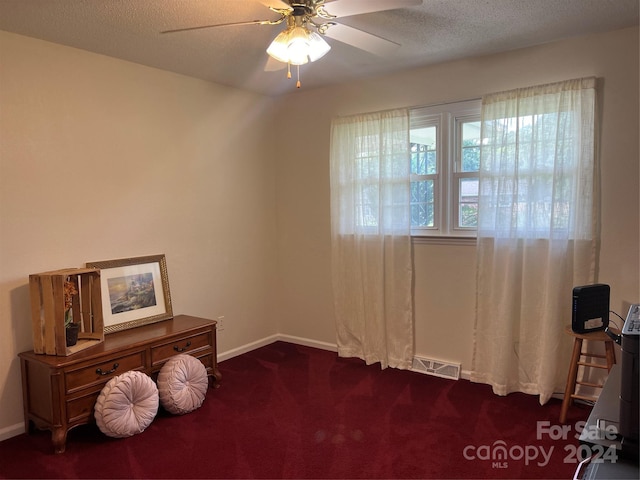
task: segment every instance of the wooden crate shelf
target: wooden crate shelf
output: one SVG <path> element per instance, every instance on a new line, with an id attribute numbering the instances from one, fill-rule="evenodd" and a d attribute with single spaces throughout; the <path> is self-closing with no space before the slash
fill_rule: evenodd
<path id="1" fill-rule="evenodd" d="M 101 298 L 100 273 L 99 269 L 87 268 L 71 268 L 29 275 L 34 349 L 35 353 L 51 355 L 68 356 L 98 344 L 104 341 L 104 329 Z M 80 325 L 77 344 L 70 346 L 66 346 L 65 323 L 65 309 L 64 286 L 66 281 L 73 282 L 78 293 L 72 296 L 72 304 L 70 309 L 72 313 L 73 322 Z"/>

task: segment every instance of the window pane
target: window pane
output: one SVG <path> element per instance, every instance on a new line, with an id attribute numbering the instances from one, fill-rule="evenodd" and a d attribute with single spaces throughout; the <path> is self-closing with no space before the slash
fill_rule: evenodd
<path id="1" fill-rule="evenodd" d="M 459 198 L 459 227 L 477 227 L 478 198 L 479 182 L 477 178 L 466 178 L 464 179 L 460 179 L 459 188 L 460 193 Z"/>
<path id="2" fill-rule="evenodd" d="M 411 182 L 411 202 L 414 203 L 422 202 L 425 203 L 434 203 L 434 180 L 423 180 L 419 181 Z"/>
<path id="3" fill-rule="evenodd" d="M 378 226 L 377 223 L 379 203 L 379 189 L 377 184 L 370 185 L 361 185 L 360 187 L 359 194 L 357 198 L 358 202 L 356 206 L 357 217 L 356 224 L 361 227 L 374 227 Z"/>
<path id="4" fill-rule="evenodd" d="M 480 156 L 480 121 L 471 121 L 462 123 L 461 165 L 461 172 L 474 172 L 479 170 Z"/>
<path id="5" fill-rule="evenodd" d="M 410 130 L 411 154 L 411 173 L 419 175 L 437 174 L 437 159 L 436 152 L 437 146 L 436 141 L 437 127 L 434 126 L 415 129 Z"/>
<path id="6" fill-rule="evenodd" d="M 415 205 L 411 205 L 411 211 L 412 227 L 416 228 L 421 227 L 434 227 L 434 206 L 426 204 L 417 204 Z"/>
<path id="7" fill-rule="evenodd" d="M 421 181 L 411 182 L 411 223 L 412 227 L 434 227 L 434 180 Z"/>

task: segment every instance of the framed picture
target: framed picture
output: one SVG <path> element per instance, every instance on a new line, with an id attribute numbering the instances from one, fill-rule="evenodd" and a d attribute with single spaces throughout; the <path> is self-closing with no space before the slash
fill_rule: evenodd
<path id="1" fill-rule="evenodd" d="M 165 255 L 148 256 L 105 261 L 87 262 L 86 267 L 100 269 L 102 302 L 105 334 L 136 327 L 169 319 L 173 317 L 166 261 Z"/>

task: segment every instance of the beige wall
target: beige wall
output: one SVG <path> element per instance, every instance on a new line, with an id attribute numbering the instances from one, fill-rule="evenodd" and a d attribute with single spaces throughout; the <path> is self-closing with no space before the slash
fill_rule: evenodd
<path id="1" fill-rule="evenodd" d="M 225 330 L 219 337 L 219 352 L 227 352 L 278 333 L 316 342 L 335 343 L 330 273 L 329 187 L 329 124 L 333 116 L 405 106 L 423 105 L 481 97 L 482 93 L 594 74 L 604 79 L 602 139 L 603 211 L 601 280 L 612 285 L 612 309 L 622 312 L 628 302 L 640 302 L 639 268 L 638 127 L 638 29 L 631 29 L 492 56 L 459 61 L 337 87 L 297 92 L 273 101 L 252 94 L 86 52 L 0 32 L 0 439 L 21 429 L 22 413 L 18 352 L 32 348 L 27 283 L 29 274 L 57 268 L 82 265 L 87 261 L 166 253 L 175 312 L 210 317 L 225 316 Z M 464 369 L 470 369 L 475 286 L 475 248 L 471 246 L 415 245 L 416 287 L 416 345 L 418 354 L 462 363 Z M 304 69 L 307 76 L 322 62 Z"/>
<path id="2" fill-rule="evenodd" d="M 11 34 L 0 32 L 0 438 L 13 433 L 22 426 L 22 401 L 18 353 L 33 348 L 27 283 L 29 274 L 60 268 L 84 266 L 84 262 L 162 253 L 166 254 L 174 312 L 214 318 L 224 314 L 227 327 L 218 340 L 219 350 L 223 352 L 277 333 L 272 316 L 275 280 L 275 178 L 265 129 L 272 102 L 256 95 L 82 51 Z"/>
<path id="3" fill-rule="evenodd" d="M 638 28 L 632 28 L 601 35 L 569 40 L 492 56 L 473 58 L 400 73 L 374 80 L 312 91 L 297 91 L 281 101 L 280 135 L 277 178 L 278 186 L 278 232 L 280 296 L 279 332 L 330 342 L 335 342 L 330 275 L 329 168 L 328 164 L 330 123 L 331 117 L 405 106 L 418 106 L 478 98 L 486 93 L 592 75 L 603 79 L 601 156 L 602 160 L 602 240 L 600 281 L 610 283 L 612 290 L 611 308 L 624 316 L 629 303 L 640 302 L 639 267 L 639 248 L 638 57 Z M 415 283 L 416 354 L 462 363 L 463 371 L 471 368 L 475 306 L 475 246 L 465 246 L 416 244 L 414 249 Z M 570 318 L 571 292 L 567 292 L 567 322 Z M 313 75 L 313 68 L 322 68 L 320 63 L 305 69 L 305 76 Z"/>

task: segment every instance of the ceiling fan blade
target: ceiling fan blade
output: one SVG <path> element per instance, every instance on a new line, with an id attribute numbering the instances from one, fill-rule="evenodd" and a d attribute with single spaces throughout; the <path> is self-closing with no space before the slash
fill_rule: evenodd
<path id="1" fill-rule="evenodd" d="M 395 9 L 421 5 L 424 1 L 420 0 L 335 0 L 324 5 L 324 10 L 328 13 L 339 18 L 349 16 Z"/>
<path id="2" fill-rule="evenodd" d="M 270 7 L 278 9 L 286 9 L 290 8 L 290 4 L 283 0 L 257 0 L 258 2 L 267 7 Z"/>
<path id="3" fill-rule="evenodd" d="M 164 34 L 182 32 L 189 31 L 212 28 L 221 27 L 233 26 L 254 25 L 276 25 L 282 23 L 285 18 L 284 14 L 282 17 L 274 21 L 268 20 L 257 20 L 238 22 L 225 23 L 208 25 L 191 27 L 182 28 L 162 31 L 159 33 Z"/>
<path id="4" fill-rule="evenodd" d="M 360 49 L 374 54 L 380 56 L 386 56 L 391 54 L 400 47 L 400 44 L 394 42 L 346 25 L 340 24 L 332 24 L 326 31 L 324 35 L 328 37 L 353 46 Z"/>

